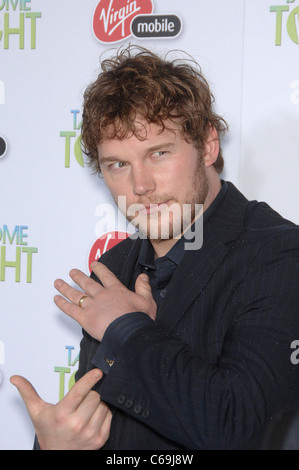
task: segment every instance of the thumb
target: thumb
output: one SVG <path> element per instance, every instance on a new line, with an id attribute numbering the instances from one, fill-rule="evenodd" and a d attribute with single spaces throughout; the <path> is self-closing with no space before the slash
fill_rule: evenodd
<path id="1" fill-rule="evenodd" d="M 154 320 L 156 319 L 157 310 L 157 306 L 152 294 L 152 291 L 148 276 L 146 274 L 142 273 L 137 278 L 135 284 L 135 292 L 141 296 L 147 301 L 146 303 L 148 307 L 147 310 L 143 310 L 148 314 L 148 316 Z"/>
<path id="2" fill-rule="evenodd" d="M 17 388 L 26 406 L 28 411 L 31 418 L 40 410 L 41 406 L 44 402 L 39 396 L 36 391 L 32 385 L 28 380 L 23 377 L 15 375 L 10 378 L 10 382 Z"/>
<path id="3" fill-rule="evenodd" d="M 151 286 L 149 280 L 149 276 L 143 273 L 141 273 L 137 278 L 135 284 L 135 292 L 140 295 L 147 299 L 151 299 L 152 297 L 152 293 Z"/>

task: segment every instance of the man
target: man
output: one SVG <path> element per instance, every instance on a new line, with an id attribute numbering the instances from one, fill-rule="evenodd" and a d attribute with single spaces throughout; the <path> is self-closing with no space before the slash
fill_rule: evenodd
<path id="1" fill-rule="evenodd" d="M 94 263 L 92 279 L 76 269 L 69 274 L 81 290 L 75 289 L 63 280 L 56 280 L 55 285 L 61 295 L 54 297 L 57 306 L 81 325 L 84 331 L 76 384 L 62 401 L 56 406 L 44 403 L 25 379 L 17 377 L 11 379 L 23 396 L 36 430 L 40 448 L 119 449 L 259 449 L 266 427 L 275 414 L 299 402 L 299 372 L 290 360 L 290 345 L 299 335 L 299 229 L 293 224 L 285 220 L 264 203 L 250 202 L 231 184 L 220 179 L 223 164 L 220 139 L 227 125 L 213 110 L 213 97 L 205 79 L 195 66 L 165 60 L 146 50 L 128 47 L 109 60 L 103 61 L 101 74 L 85 93 L 82 132 L 82 141 L 91 163 L 102 175 L 116 202 L 125 196 L 122 209 L 138 228 L 137 235 L 124 240 Z M 187 242 L 191 234 L 198 235 L 198 221 L 203 221 L 203 244 L 194 249 Z M 184 213 L 185 205 L 190 208 L 190 219 Z"/>

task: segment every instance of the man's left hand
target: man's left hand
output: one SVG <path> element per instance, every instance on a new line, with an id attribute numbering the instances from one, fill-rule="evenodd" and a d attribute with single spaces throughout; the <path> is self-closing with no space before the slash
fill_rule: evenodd
<path id="1" fill-rule="evenodd" d="M 56 288 L 62 296 L 58 295 L 53 298 L 58 308 L 71 317 L 80 324 L 82 328 L 94 338 L 101 341 L 106 330 L 110 324 L 117 318 L 127 313 L 136 312 L 144 312 L 155 321 L 156 315 L 157 307 L 152 295 L 149 279 L 146 274 L 140 274 L 137 279 L 135 285 L 135 293 L 126 288 L 106 266 L 98 262 L 96 262 L 91 265 L 93 271 L 101 282 L 102 285 L 92 279 L 81 271 L 76 269 L 70 270 L 70 277 L 83 291 L 79 291 L 61 279 L 57 279 L 54 284 Z M 83 295 L 87 296 L 83 299 L 80 307 L 79 302 Z"/>

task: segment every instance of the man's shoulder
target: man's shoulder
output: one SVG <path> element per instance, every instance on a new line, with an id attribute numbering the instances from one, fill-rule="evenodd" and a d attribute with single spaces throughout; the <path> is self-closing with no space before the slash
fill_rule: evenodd
<path id="1" fill-rule="evenodd" d="M 285 218 L 271 207 L 271 206 L 264 202 L 251 201 L 248 205 L 246 213 L 244 226 L 246 230 L 253 232 L 259 232 L 267 234 L 277 234 L 291 232 L 299 234 L 299 226 L 293 222 Z"/>
<path id="2" fill-rule="evenodd" d="M 251 247 L 252 254 L 257 253 L 262 253 L 270 259 L 274 259 L 277 254 L 282 255 L 287 258 L 293 258 L 294 263 L 298 263 L 299 245 L 299 226 L 284 217 L 273 209 L 271 206 L 264 202 L 251 201 L 248 205 L 244 222 L 243 230 L 241 234 L 240 239 L 244 241 L 248 247 Z"/>
<path id="3" fill-rule="evenodd" d="M 268 204 L 268 203 L 255 200 L 248 200 L 233 184 L 228 183 L 229 190 L 227 196 L 226 209 L 235 210 L 237 216 L 244 216 L 243 227 L 246 230 L 273 232 L 281 232 L 290 230 L 299 231 L 299 226 L 293 222 L 285 218 Z M 241 210 L 231 209 L 234 204 L 242 208 Z"/>
<path id="4" fill-rule="evenodd" d="M 285 246 L 289 245 L 292 249 L 298 249 L 299 245 L 299 226 L 285 218 L 271 207 L 268 203 L 255 200 L 248 200 L 232 183 L 228 183 L 228 189 L 224 198 L 215 214 L 211 219 L 211 224 L 218 238 L 224 242 L 224 244 L 237 242 L 237 246 L 246 246 L 254 252 L 266 247 L 269 242 L 269 245 L 275 244 L 275 249 L 278 250 L 280 246 Z"/>

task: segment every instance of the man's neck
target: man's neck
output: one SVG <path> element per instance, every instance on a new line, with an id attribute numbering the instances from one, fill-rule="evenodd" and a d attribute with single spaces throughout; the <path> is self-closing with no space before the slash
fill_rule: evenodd
<path id="1" fill-rule="evenodd" d="M 178 241 L 180 239 L 176 238 L 169 238 L 171 239 L 154 240 L 150 240 L 155 252 L 155 259 L 165 256 L 170 250 Z"/>

